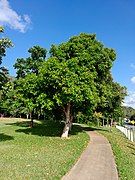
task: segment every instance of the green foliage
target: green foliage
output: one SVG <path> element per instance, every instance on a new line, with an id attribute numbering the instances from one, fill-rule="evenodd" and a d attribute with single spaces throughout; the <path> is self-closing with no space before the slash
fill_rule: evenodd
<path id="1" fill-rule="evenodd" d="M 8 70 L 4 67 L 0 67 L 0 112 L 3 113 L 6 111 L 9 111 L 7 109 L 7 105 L 6 107 L 4 99 L 5 100 L 6 98 L 4 96 L 5 92 L 4 94 L 4 88 L 7 88 L 4 86 L 6 86 L 5 84 L 9 82 L 11 80 L 11 76 L 10 78 Z M 0 66 L 2 63 L 2 59 L 5 55 L 6 57 L 6 49 L 12 47 L 13 45 L 10 39 L 3 37 L 0 40 Z M 0 33 L 4 33 L 4 28 L 0 26 Z M 5 112 L 7 113 L 9 112 Z"/>
<path id="2" fill-rule="evenodd" d="M 17 61 L 14 66 L 17 71 L 17 78 L 14 83 L 15 84 L 14 89 L 16 93 L 16 94 L 13 105 L 11 106 L 12 108 L 17 106 L 20 112 L 17 113 L 20 114 L 30 114 L 31 117 L 39 111 L 39 107 L 40 105 L 40 110 L 42 109 L 42 105 L 45 98 L 45 94 L 41 95 L 37 80 L 38 70 L 42 62 L 45 61 L 46 53 L 47 53 L 46 49 L 43 48 L 39 46 L 34 46 L 27 51 L 30 53 L 30 57 L 29 57 L 25 59 L 21 58 L 22 59 L 17 59 Z M 47 106 L 49 104 L 49 100 L 47 98 L 46 102 Z M 41 98 L 41 97 L 44 98 L 44 99 L 41 100 L 43 101 L 39 103 L 39 101 Z"/>
<path id="3" fill-rule="evenodd" d="M 7 83 L 9 80 L 10 82 L 10 78 L 8 70 L 4 67 L 0 67 L 0 91 L 6 82 Z"/>
<path id="4" fill-rule="evenodd" d="M 98 98 L 95 90 L 96 90 L 94 86 L 94 79 L 92 75 L 89 72 L 88 68 L 82 67 L 81 66 L 81 69 L 78 68 L 76 59 L 72 59 L 72 61 L 64 62 L 60 62 L 56 59 L 55 58 L 51 58 L 46 62 L 44 63 L 40 70 L 40 81 L 42 81 L 41 86 L 43 83 L 44 87 L 43 89 L 47 92 L 49 96 L 53 96 L 52 97 L 58 106 L 63 106 L 69 102 L 72 102 L 76 104 L 81 103 L 86 100 L 89 99 L 91 100 L 91 106 L 92 104 L 94 105 L 97 98 Z M 77 68 L 79 69 L 77 71 L 76 67 Z"/>
<path id="5" fill-rule="evenodd" d="M 1 104 L 2 102 L 1 109 L 2 107 L 1 112 L 2 113 L 6 115 L 14 115 L 12 116 L 16 115 L 16 113 L 20 111 L 19 107 L 22 105 L 19 105 L 19 102 L 15 101 L 16 95 L 16 91 L 14 89 L 14 83 L 9 81 L 9 82 L 6 83 L 3 87 L 1 91 Z"/>
<path id="6" fill-rule="evenodd" d="M 96 40 L 96 36 L 88 34 L 82 33 L 78 36 L 75 36 L 69 39 L 69 41 L 56 46 L 52 45 L 50 52 L 51 57 L 47 61 L 43 63 L 39 74 L 42 87 L 41 88 L 46 92 L 47 96 L 53 98 L 55 106 L 59 106 L 64 109 L 66 109 L 67 104 L 71 103 L 71 114 L 76 116 L 78 112 L 82 112 L 86 118 L 86 114 L 90 117 L 95 111 L 100 112 L 105 116 L 112 116 L 116 117 L 120 116 L 121 112 L 121 102 L 123 101 L 125 94 L 124 90 L 125 88 L 114 82 L 110 71 L 116 56 L 114 49 L 105 48 L 103 44 Z"/>
<path id="7" fill-rule="evenodd" d="M 27 51 L 30 53 L 30 57 L 29 57 L 25 59 L 21 58 L 17 59 L 16 63 L 14 64 L 14 68 L 17 69 L 17 78 L 24 77 L 28 74 L 30 73 L 34 73 L 38 74 L 38 69 L 42 61 L 43 62 L 45 60 L 46 56 L 47 50 L 39 46 L 34 46 Z"/>
<path id="8" fill-rule="evenodd" d="M 124 117 L 130 118 L 131 116 L 135 114 L 135 109 L 131 107 L 129 107 L 123 106 Z"/>
<path id="9" fill-rule="evenodd" d="M 6 57 L 6 49 L 12 47 L 13 45 L 10 39 L 2 37 L 0 40 L 0 66 L 2 63 L 2 59 L 5 55 Z M 4 67 L 0 67 L 0 91 L 2 88 L 3 84 L 7 82 L 8 80 L 8 75 L 7 77 L 8 73 L 8 70 Z M 0 26 L 0 33 L 4 33 L 4 28 Z"/>
<path id="10" fill-rule="evenodd" d="M 20 100 L 22 104 L 23 102 L 23 107 L 25 107 L 25 112 L 27 108 L 27 110 L 28 114 L 33 112 L 37 105 L 36 104 L 36 99 L 38 91 L 37 81 L 37 77 L 36 74 L 32 73 L 27 75 L 26 74 L 25 78 L 20 78 L 15 82 L 15 84 L 16 82 L 15 89 L 17 93 L 16 102 L 19 100 L 19 102 Z"/>
<path id="11" fill-rule="evenodd" d="M 45 59 L 46 57 L 47 50 L 39 46 L 33 46 L 33 47 L 28 50 L 28 52 L 31 54 L 31 58 L 34 60 L 39 60 L 37 61 L 41 60 L 41 61 Z"/>

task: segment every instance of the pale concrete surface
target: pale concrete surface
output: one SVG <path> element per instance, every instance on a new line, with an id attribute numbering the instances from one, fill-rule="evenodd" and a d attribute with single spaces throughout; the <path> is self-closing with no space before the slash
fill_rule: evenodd
<path id="1" fill-rule="evenodd" d="M 118 180 L 118 174 L 111 146 L 108 141 L 105 137 L 93 131 L 89 131 L 88 133 L 90 137 L 90 141 L 87 147 L 83 153 L 82 154 L 80 158 L 70 171 L 61 179 L 64 180 Z"/>

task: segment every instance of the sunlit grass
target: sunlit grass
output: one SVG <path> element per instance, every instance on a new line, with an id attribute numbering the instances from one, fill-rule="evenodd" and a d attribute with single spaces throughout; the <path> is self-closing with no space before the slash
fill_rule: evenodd
<path id="1" fill-rule="evenodd" d="M 117 165 L 117 167 L 119 174 L 121 180 L 135 180 L 135 143 L 133 143 L 126 138 L 120 131 L 115 128 L 112 128 L 112 132 L 111 133 L 108 128 L 108 131 L 104 131 L 100 130 L 99 132 L 105 136 L 109 141 L 111 145 L 115 156 L 115 160 Z"/>
<path id="2" fill-rule="evenodd" d="M 30 179 L 34 180 L 47 179 L 47 180 L 52 179 L 60 179 L 69 170 L 79 157 L 84 148 L 86 147 L 89 140 L 88 135 L 77 125 L 73 127 L 72 134 L 69 139 L 61 139 L 60 136 L 63 126 L 64 125 L 52 122 L 48 122 L 44 123 L 36 121 L 34 129 L 29 128 L 29 124 L 26 120 L 10 119 L 0 119 L 0 179 Z"/>

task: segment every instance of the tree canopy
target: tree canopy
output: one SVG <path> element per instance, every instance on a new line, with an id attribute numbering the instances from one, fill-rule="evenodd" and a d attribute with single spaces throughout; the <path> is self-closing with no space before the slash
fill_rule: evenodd
<path id="1" fill-rule="evenodd" d="M 68 131 L 71 124 L 74 116 L 80 111 L 89 115 L 91 115 L 96 111 L 102 112 L 104 114 L 112 114 L 121 107 L 121 103 L 125 95 L 123 91 L 124 87 L 122 87 L 117 83 L 113 82 L 110 70 L 116 57 L 115 51 L 112 49 L 106 48 L 103 44 L 96 40 L 95 34 L 85 34 L 83 33 L 78 36 L 71 37 L 68 42 L 57 45 L 52 45 L 50 52 L 50 58 L 41 66 L 39 75 L 41 83 L 41 87 L 47 95 L 54 103 L 55 107 L 57 106 L 61 108 L 65 115 L 66 121 L 66 125 L 62 136 L 67 136 Z"/>
<path id="2" fill-rule="evenodd" d="M 83 121 L 91 121 L 95 115 L 99 115 L 102 117 L 118 118 L 122 112 L 121 104 L 125 96 L 125 87 L 119 86 L 121 85 L 115 82 L 111 74 L 111 69 L 116 58 L 116 54 L 113 49 L 105 47 L 104 44 L 98 41 L 95 34 L 91 34 L 81 33 L 80 35 L 71 37 L 68 41 L 57 45 L 52 45 L 50 49 L 50 55 L 47 59 L 46 56 L 47 50 L 39 46 L 35 46 L 29 49 L 30 57 L 26 58 L 18 58 L 14 66 L 17 71 L 17 78 L 11 86 L 8 100 L 12 98 L 9 96 L 13 93 L 14 100 L 11 106 L 11 109 L 15 108 L 19 109 L 20 114 L 26 113 L 31 115 L 31 119 L 37 115 L 45 115 L 49 114 L 54 119 L 65 120 L 65 126 L 61 137 L 67 137 L 73 121 L 74 121 L 81 115 L 83 115 Z"/>

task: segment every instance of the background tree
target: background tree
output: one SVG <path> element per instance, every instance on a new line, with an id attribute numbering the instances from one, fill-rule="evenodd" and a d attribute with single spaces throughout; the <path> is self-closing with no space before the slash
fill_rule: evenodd
<path id="1" fill-rule="evenodd" d="M 133 114 L 132 116 L 131 114 L 130 120 L 135 120 L 135 114 Z"/>
<path id="2" fill-rule="evenodd" d="M 123 112 L 122 103 L 123 102 L 126 95 L 126 88 L 121 86 L 118 83 L 114 82 L 113 81 L 112 76 L 110 80 L 110 78 L 105 80 L 107 81 L 105 83 L 103 80 L 102 85 L 101 83 L 99 87 L 100 101 L 97 107 L 97 112 L 102 112 L 103 116 L 104 117 L 108 117 L 106 118 L 110 121 L 114 119 L 115 121 L 119 121 L 119 117 L 121 117 L 123 116 Z"/>
<path id="3" fill-rule="evenodd" d="M 14 88 L 17 93 L 15 99 L 16 104 L 20 105 L 23 104 L 23 107 L 22 112 L 27 112 L 25 113 L 30 115 L 30 117 L 31 121 L 30 126 L 33 127 L 33 119 L 34 111 L 37 105 L 36 103 L 36 99 L 38 92 L 37 79 L 37 78 L 36 74 L 32 73 L 31 74 L 27 74 L 24 78 L 19 78 L 19 79 L 15 81 L 15 88 Z"/>
<path id="4" fill-rule="evenodd" d="M 42 62 L 45 61 L 47 50 L 39 46 L 34 46 L 27 51 L 30 53 L 30 57 L 29 57 L 25 59 L 21 58 L 22 59 L 17 59 L 17 61 L 14 66 L 15 69 L 17 69 L 17 79 L 15 83 L 15 89 L 17 92 L 19 96 L 19 99 L 17 96 L 17 101 L 19 100 L 22 104 L 23 102 L 23 107 L 21 112 L 27 114 L 27 118 L 29 115 L 31 119 L 31 125 L 29 126 L 33 127 L 33 119 L 36 109 L 38 112 L 38 100 L 35 99 L 38 97 L 39 91 L 37 83 L 37 80 L 38 70 Z"/>
<path id="5" fill-rule="evenodd" d="M 5 55 L 6 57 L 6 49 L 12 47 L 13 45 L 10 39 L 3 37 L 1 38 L 0 39 L 0 112 L 3 113 L 3 102 L 2 97 L 3 97 L 2 93 L 3 94 L 2 90 L 4 85 L 10 80 L 8 70 L 4 67 L 1 66 L 2 62 L 2 59 Z M 4 28 L 0 26 L 0 33 L 4 33 Z"/>
<path id="6" fill-rule="evenodd" d="M 3 37 L 0 39 L 0 66 L 2 63 L 2 59 L 5 55 L 6 57 L 6 49 L 12 47 L 13 45 L 10 39 Z M 8 70 L 4 67 L 0 67 L 0 90 L 2 87 L 2 85 L 8 81 L 7 78 Z M 4 28 L 0 26 L 0 33 L 4 33 Z"/>
<path id="7" fill-rule="evenodd" d="M 10 81 L 6 83 L 3 87 L 1 91 L 1 113 L 5 115 L 3 116 L 17 116 L 17 111 L 19 111 L 19 107 L 16 105 L 15 98 L 16 94 L 15 96 L 16 92 L 14 90 L 14 83 Z"/>
<path id="8" fill-rule="evenodd" d="M 34 73 L 38 74 L 38 69 L 40 65 L 40 63 L 44 61 L 46 57 L 47 50 L 39 46 L 34 46 L 27 51 L 30 53 L 30 57 L 26 58 L 27 59 L 22 58 L 18 58 L 15 64 L 14 63 L 14 68 L 17 69 L 17 78 L 24 77 L 29 73 Z"/>
<path id="9" fill-rule="evenodd" d="M 31 121 L 30 126 L 33 127 L 33 119 L 35 115 L 41 113 L 39 110 L 39 106 L 41 105 L 41 101 L 39 104 L 39 102 L 41 95 L 38 97 L 40 90 L 38 87 L 37 80 L 38 70 L 42 62 L 45 61 L 47 50 L 39 46 L 34 46 L 27 51 L 30 53 L 30 57 L 29 57 L 25 59 L 21 58 L 22 59 L 17 59 L 17 61 L 14 66 L 17 71 L 17 79 L 15 82 L 15 89 L 17 93 L 16 104 L 21 105 L 21 111 L 24 115 L 24 112 L 27 116 L 27 118 L 30 117 Z M 42 104 L 43 104 L 44 97 L 42 100 Z M 42 112 L 42 105 L 40 111 L 41 110 Z M 23 103 L 23 107 L 22 105 Z"/>
<path id="10" fill-rule="evenodd" d="M 128 119 L 133 115 L 135 114 L 135 109 L 131 107 L 123 106 L 123 109 L 124 117 L 127 117 Z"/>

